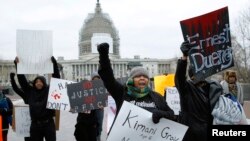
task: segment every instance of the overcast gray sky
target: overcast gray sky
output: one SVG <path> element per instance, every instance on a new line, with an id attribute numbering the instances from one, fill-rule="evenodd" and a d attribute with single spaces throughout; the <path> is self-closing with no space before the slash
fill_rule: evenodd
<path id="1" fill-rule="evenodd" d="M 120 54 L 122 58 L 131 58 L 135 55 L 140 55 L 142 59 L 143 57 L 158 58 L 162 58 L 166 59 L 180 56 L 179 46 L 183 40 L 182 34 L 179 21 L 197 16 L 228 6 L 229 11 L 230 25 L 231 32 L 234 31 L 235 22 L 241 11 L 249 7 L 250 7 L 250 2 L 247 0 L 100 0 L 101 6 L 104 13 L 108 13 L 117 29 L 119 31 L 120 41 Z M 53 55 L 56 57 L 63 56 L 67 59 L 78 59 L 78 44 L 79 32 L 88 13 L 94 13 L 97 0 L 0 0 L 0 54 L 0 59 L 14 59 L 16 55 L 16 29 L 41 30 L 53 30 Z"/>

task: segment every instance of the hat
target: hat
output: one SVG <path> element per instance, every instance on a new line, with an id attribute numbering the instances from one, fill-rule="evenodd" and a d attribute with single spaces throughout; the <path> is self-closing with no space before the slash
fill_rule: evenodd
<path id="1" fill-rule="evenodd" d="M 236 77 L 236 72 L 234 71 L 228 71 L 228 76 L 231 77 Z"/>
<path id="2" fill-rule="evenodd" d="M 147 70 L 144 68 L 139 66 L 137 67 L 132 68 L 131 72 L 130 73 L 130 78 L 133 78 L 137 76 L 142 75 L 147 76 L 145 77 L 149 78 L 149 74 Z"/>
<path id="3" fill-rule="evenodd" d="M 100 77 L 98 73 L 97 72 L 93 72 L 91 75 L 91 77 L 92 81 L 95 77 L 98 77 L 100 80 Z"/>
<path id="4" fill-rule="evenodd" d="M 236 81 L 237 79 L 236 71 L 231 70 L 227 70 L 225 73 L 224 78 L 227 82 L 229 81 L 229 77 L 235 77 Z"/>

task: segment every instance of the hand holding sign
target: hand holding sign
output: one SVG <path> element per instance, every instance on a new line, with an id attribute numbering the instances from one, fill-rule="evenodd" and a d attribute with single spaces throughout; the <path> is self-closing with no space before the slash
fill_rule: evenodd
<path id="1" fill-rule="evenodd" d="M 154 124 L 151 120 L 152 113 L 146 110 L 134 105 L 131 103 L 124 101 L 119 113 L 117 116 L 107 139 L 107 141 L 162 141 L 173 140 L 178 141 L 182 140 L 188 128 L 187 126 L 178 123 L 164 118 L 160 120 L 159 124 Z"/>
<path id="2" fill-rule="evenodd" d="M 188 56 L 188 53 L 193 46 L 194 45 L 190 44 L 188 40 L 187 40 L 182 43 L 180 48 L 184 56 Z"/>
<path id="3" fill-rule="evenodd" d="M 159 123 L 160 119 L 164 117 L 167 118 L 171 117 L 170 116 L 170 114 L 164 111 L 163 111 L 156 109 L 152 112 L 152 119 L 155 124 L 158 123 Z"/>

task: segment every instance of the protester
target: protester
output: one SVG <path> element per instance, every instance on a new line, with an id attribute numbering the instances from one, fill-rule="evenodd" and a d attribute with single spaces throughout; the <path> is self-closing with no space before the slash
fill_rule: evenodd
<path id="1" fill-rule="evenodd" d="M 107 43 L 103 43 L 98 45 L 99 59 L 99 68 L 98 72 L 100 76 L 103 81 L 106 88 L 111 95 L 115 101 L 117 109 L 116 116 L 117 116 L 124 100 L 132 103 L 138 106 L 151 112 L 152 112 L 152 119 L 154 123 L 158 123 L 160 119 L 161 118 L 165 118 L 172 119 L 174 115 L 174 111 L 170 108 L 165 100 L 161 95 L 154 91 L 149 87 L 149 75 L 147 70 L 142 67 L 136 67 L 131 70 L 130 76 L 128 80 L 125 85 L 123 85 L 117 81 L 114 77 L 114 76 L 109 57 L 109 46 Z"/>
<path id="2" fill-rule="evenodd" d="M 47 85 L 46 80 L 44 76 L 37 76 L 33 81 L 33 86 L 30 86 L 28 82 L 23 74 L 18 74 L 17 77 L 25 96 L 24 97 L 24 101 L 28 102 L 29 106 L 31 121 L 30 133 L 30 137 L 32 141 L 41 141 L 45 138 L 46 141 L 56 141 L 56 132 L 54 119 L 53 119 L 55 115 L 55 110 L 49 109 L 46 108 L 49 91 L 49 85 Z M 56 60 L 52 55 L 51 60 L 53 64 L 54 72 L 51 76 L 55 78 L 60 78 L 60 75 Z M 18 57 L 14 60 L 18 63 Z"/>
<path id="3" fill-rule="evenodd" d="M 84 112 L 78 113 L 77 120 L 77 122 L 75 126 L 75 130 L 74 134 L 77 141 L 99 141 L 102 129 L 103 115 L 103 108 L 101 109 L 89 110 Z M 95 72 L 91 74 L 91 79 L 94 80 L 100 79 L 100 75 L 99 77 L 98 73 Z"/>
<path id="4" fill-rule="evenodd" d="M 23 99 L 25 104 L 29 104 L 28 103 L 26 96 L 23 91 L 22 89 L 18 88 L 18 87 L 15 81 L 14 76 L 15 78 L 15 73 L 10 73 L 10 78 L 12 87 L 16 94 L 17 94 Z M 26 141 L 30 141 L 30 137 L 24 137 L 24 140 Z M 14 60 L 14 62 L 16 66 L 16 62 Z"/>
<path id="5" fill-rule="evenodd" d="M 103 125 L 102 127 L 103 123 L 104 113 L 104 109 L 103 107 L 95 110 L 97 121 L 97 141 L 101 141 L 101 136 Z M 96 80 L 101 79 L 98 73 L 97 72 L 93 72 L 91 76 L 92 80 Z"/>
<path id="6" fill-rule="evenodd" d="M 225 80 L 221 81 L 222 89 L 223 87 L 223 92 L 226 94 L 230 93 L 234 95 L 240 103 L 242 106 L 244 102 L 243 99 L 243 91 L 241 86 L 237 80 L 237 76 L 235 71 L 229 70 L 227 70 L 224 75 L 224 79 Z"/>
<path id="7" fill-rule="evenodd" d="M 7 141 L 7 137 L 9 128 L 9 125 L 13 124 L 12 123 L 12 118 L 13 104 L 11 100 L 2 93 L 2 90 L 0 90 L 0 115 L 2 119 L 2 137 L 3 141 Z"/>
<path id="8" fill-rule="evenodd" d="M 183 54 L 182 58 L 178 60 L 177 67 L 175 75 L 175 84 L 178 90 L 180 97 L 180 101 L 181 111 L 179 115 L 179 122 L 189 127 L 182 141 L 207 141 L 207 135 L 208 125 L 212 125 L 213 117 L 211 113 L 219 97 L 223 92 L 222 88 L 218 82 L 214 81 L 202 80 L 195 83 L 194 81 L 195 77 L 193 71 L 192 65 L 189 66 L 188 74 L 191 80 L 187 80 L 186 75 L 187 66 L 187 62 L 188 53 L 192 46 L 188 41 L 182 43 L 180 48 Z"/>

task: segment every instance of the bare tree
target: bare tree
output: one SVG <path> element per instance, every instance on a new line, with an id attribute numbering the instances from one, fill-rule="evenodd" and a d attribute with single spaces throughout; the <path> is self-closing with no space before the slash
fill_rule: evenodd
<path id="1" fill-rule="evenodd" d="M 236 22 L 236 26 L 234 36 L 232 36 L 232 40 L 233 53 L 235 62 L 235 68 L 237 71 L 241 82 L 246 83 L 250 83 L 250 7 L 241 12 L 239 15 L 239 17 Z"/>

